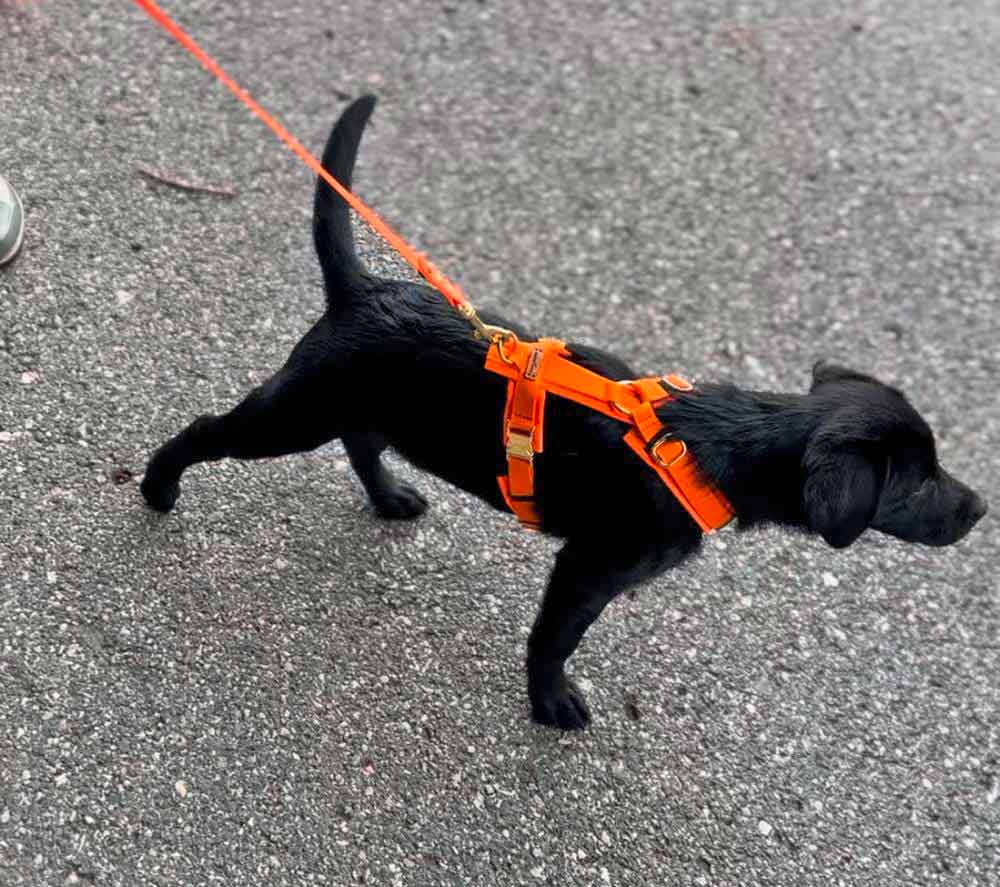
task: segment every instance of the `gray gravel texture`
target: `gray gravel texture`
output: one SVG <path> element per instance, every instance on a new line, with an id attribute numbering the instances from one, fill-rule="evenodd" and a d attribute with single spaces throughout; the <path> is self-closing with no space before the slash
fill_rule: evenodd
<path id="1" fill-rule="evenodd" d="M 162 519 L 144 510 L 135 485 L 150 449 L 200 412 L 223 410 L 277 366 L 323 304 L 309 230 L 312 177 L 267 131 L 129 3 L 0 2 L 0 169 L 23 194 L 28 223 L 24 253 L 0 278 L 0 882 L 5 885 L 879 885 L 1000 885 L 1000 609 L 996 518 L 990 514 L 964 543 L 946 551 L 912 548 L 873 534 L 846 553 L 776 532 L 714 538 L 700 559 L 609 609 L 573 662 L 597 717 L 587 734 L 566 737 L 528 724 L 522 676 L 522 648 L 555 546 L 437 481 L 400 467 L 433 501 L 427 516 L 402 527 L 375 520 L 339 446 L 268 463 L 208 465 L 190 472 L 177 513 Z M 480 305 L 501 308 L 546 333 L 602 344 L 653 370 L 801 391 L 817 357 L 833 357 L 902 386 L 938 432 L 943 463 L 999 503 L 998 274 L 1000 255 L 1000 7 L 992 0 L 574 2 L 193 2 L 169 4 L 207 47 L 308 145 L 318 148 L 347 98 L 372 89 L 382 98 L 358 168 L 358 190 L 459 280 Z M 138 166 L 236 190 L 234 199 L 179 191 L 141 177 Z M 381 273 L 398 266 L 385 247 L 361 232 L 366 260 Z"/>

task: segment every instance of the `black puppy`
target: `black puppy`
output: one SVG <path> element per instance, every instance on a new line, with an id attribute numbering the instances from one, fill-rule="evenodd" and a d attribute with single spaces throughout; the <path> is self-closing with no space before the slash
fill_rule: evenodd
<path id="1" fill-rule="evenodd" d="M 416 490 L 393 477 L 379 458 L 389 445 L 414 464 L 507 511 L 495 479 L 506 470 L 501 428 L 507 381 L 483 368 L 487 345 L 473 338 L 465 321 L 427 286 L 370 277 L 356 256 L 347 205 L 321 181 L 315 196 L 314 237 L 326 287 L 328 310 L 297 345 L 283 368 L 225 416 L 202 416 L 153 454 L 140 489 L 151 508 L 166 512 L 176 504 L 181 474 L 192 464 L 224 458 L 257 459 L 308 451 L 339 437 L 378 514 L 388 518 L 413 518 L 425 511 L 426 501 Z M 869 527 L 907 541 L 940 546 L 958 541 L 987 512 L 985 501 L 938 466 L 931 430 L 900 392 L 860 373 L 820 363 L 808 395 L 747 392 L 730 385 L 702 385 L 659 409 L 663 422 L 688 444 L 704 472 L 728 496 L 742 526 L 772 522 L 816 532 L 837 549 L 851 544 Z M 564 673 L 564 664 L 601 610 L 620 592 L 679 563 L 699 547 L 702 533 L 657 476 L 624 443 L 620 423 L 551 395 L 546 408 L 546 450 L 536 460 L 537 500 L 546 533 L 565 538 L 528 643 L 528 687 L 534 720 L 566 729 L 584 728 L 590 717 L 582 695 Z M 368 96 L 351 105 L 336 124 L 323 156 L 324 167 L 349 187 L 362 130 L 375 104 Z M 573 344 L 572 357 L 582 365 L 616 380 L 638 375 L 613 355 Z M 531 340 L 526 331 L 497 317 L 485 317 Z"/>

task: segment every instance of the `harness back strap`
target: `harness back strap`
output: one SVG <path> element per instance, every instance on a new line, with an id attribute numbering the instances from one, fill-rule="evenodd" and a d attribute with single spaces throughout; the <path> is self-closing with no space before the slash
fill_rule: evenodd
<path id="1" fill-rule="evenodd" d="M 550 338 L 527 343 L 516 339 L 497 343 L 488 350 L 485 368 L 509 379 L 507 404 L 504 417 L 504 442 L 507 454 L 508 476 L 498 478 L 498 485 L 510 509 L 526 527 L 537 528 L 541 519 L 534 501 L 534 455 L 544 450 L 543 424 L 546 391 L 558 395 L 632 426 L 624 438 L 629 447 L 652 468 L 706 534 L 727 525 L 735 513 L 722 493 L 704 478 L 684 442 L 673 437 L 656 415 L 654 407 L 670 398 L 669 390 L 692 391 L 691 383 L 676 375 L 625 381 L 610 380 L 571 361 L 564 343 Z"/>

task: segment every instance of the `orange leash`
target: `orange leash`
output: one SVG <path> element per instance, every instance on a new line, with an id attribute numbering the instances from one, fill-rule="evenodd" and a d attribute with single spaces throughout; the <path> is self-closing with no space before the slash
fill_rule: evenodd
<path id="1" fill-rule="evenodd" d="M 482 324 L 459 286 L 439 270 L 425 255 L 414 248 L 393 229 L 372 209 L 330 174 L 315 156 L 310 152 L 277 120 L 258 103 L 241 87 L 153 0 L 135 0 L 136 4 L 192 54 L 202 65 L 218 79 L 316 174 L 320 177 L 354 209 L 368 225 L 390 244 L 416 271 L 425 280 L 470 321 L 480 334 L 488 337 L 496 329 Z"/>
<path id="2" fill-rule="evenodd" d="M 491 342 L 484 367 L 509 379 L 503 430 L 508 457 L 508 475 L 497 480 L 510 509 L 526 527 L 537 528 L 541 519 L 534 501 L 534 455 L 544 450 L 543 425 L 546 392 L 550 392 L 632 425 L 624 440 L 658 475 L 706 533 L 723 526 L 733 518 L 733 510 L 722 494 L 702 477 L 684 442 L 673 439 L 656 416 L 654 407 L 671 397 L 661 381 L 678 390 L 691 390 L 690 383 L 676 376 L 619 382 L 597 375 L 570 361 L 563 342 L 546 338 L 534 343 L 520 342 L 511 331 L 483 323 L 458 286 L 396 232 L 379 215 L 327 171 L 317 158 L 241 87 L 153 0 L 135 0 L 136 4 L 195 57 L 312 170 L 330 186 L 344 201 L 473 326 L 476 335 Z"/>

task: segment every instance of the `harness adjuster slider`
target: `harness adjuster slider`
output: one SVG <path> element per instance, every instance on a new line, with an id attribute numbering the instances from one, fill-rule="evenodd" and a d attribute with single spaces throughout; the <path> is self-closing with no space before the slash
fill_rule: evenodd
<path id="1" fill-rule="evenodd" d="M 534 452 L 531 433 L 509 429 L 506 447 L 506 452 L 508 456 L 531 462 L 533 459 Z"/>

